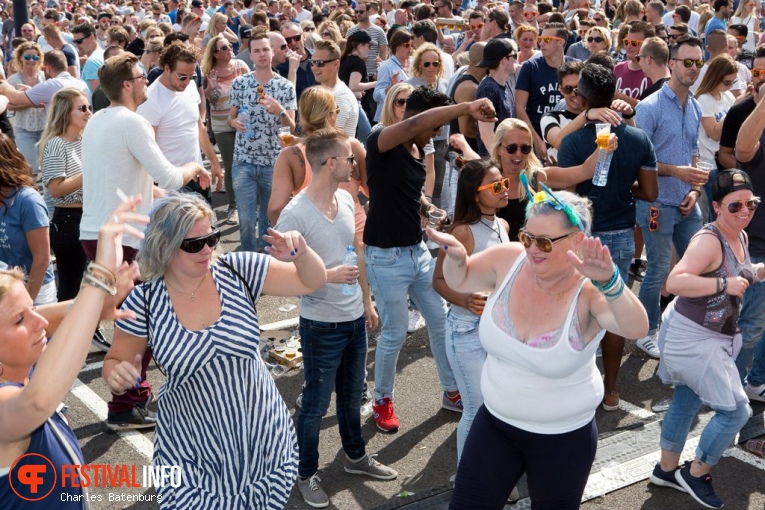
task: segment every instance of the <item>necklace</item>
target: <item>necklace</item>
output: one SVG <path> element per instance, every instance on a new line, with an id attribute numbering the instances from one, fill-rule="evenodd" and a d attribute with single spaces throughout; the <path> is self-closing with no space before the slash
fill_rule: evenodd
<path id="1" fill-rule="evenodd" d="M 480 224 L 487 228 L 491 230 L 497 235 L 497 239 L 499 243 L 502 243 L 502 238 L 499 227 L 497 225 L 496 219 L 490 224 L 485 221 L 483 217 L 479 221 Z"/>
<path id="2" fill-rule="evenodd" d="M 186 295 L 190 295 L 190 301 L 195 303 L 196 299 L 195 294 L 199 289 L 206 279 L 207 273 L 205 274 L 195 289 L 189 293 L 182 291 L 171 284 L 167 278 L 165 278 L 165 282 L 174 290 L 178 292 Z"/>
<path id="3" fill-rule="evenodd" d="M 543 288 L 536 273 L 534 273 L 534 278 L 537 285 L 540 290 L 544 293 L 551 296 L 555 296 L 559 300 L 569 291 L 577 284 L 581 281 L 583 277 L 578 278 L 570 285 L 563 290 L 559 292 L 551 292 Z"/>

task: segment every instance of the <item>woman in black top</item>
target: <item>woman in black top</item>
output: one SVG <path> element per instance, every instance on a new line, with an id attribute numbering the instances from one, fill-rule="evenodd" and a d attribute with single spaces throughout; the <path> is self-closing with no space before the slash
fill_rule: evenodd
<path id="1" fill-rule="evenodd" d="M 339 78 L 353 91 L 366 115 L 368 120 L 373 118 L 376 108 L 372 92 L 376 85 L 376 81 L 369 81 L 366 65 L 366 60 L 372 39 L 365 31 L 359 30 L 348 37 L 345 48 L 341 56 L 341 61 L 339 71 Z"/>

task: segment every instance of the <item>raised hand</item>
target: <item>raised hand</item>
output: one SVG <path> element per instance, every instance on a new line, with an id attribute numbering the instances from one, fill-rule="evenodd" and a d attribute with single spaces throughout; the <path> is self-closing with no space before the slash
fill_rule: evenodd
<path id="1" fill-rule="evenodd" d="M 297 258 L 308 251 L 306 242 L 302 235 L 297 231 L 280 232 L 269 227 L 268 234 L 263 236 L 263 239 L 271 245 L 265 248 L 266 252 L 278 260 L 285 262 L 292 262 Z"/>
<path id="2" fill-rule="evenodd" d="M 488 98 L 482 98 L 471 102 L 469 106 L 470 110 L 470 115 L 476 120 L 482 122 L 497 122 L 496 112 L 492 103 Z"/>
<path id="3" fill-rule="evenodd" d="M 608 247 L 602 244 L 600 238 L 593 238 L 589 237 L 583 239 L 580 246 L 581 258 L 574 252 L 569 250 L 567 254 L 575 268 L 584 276 L 594 281 L 603 283 L 609 281 L 614 271 L 614 265 Z"/>
<path id="4" fill-rule="evenodd" d="M 451 234 L 440 232 L 428 227 L 426 231 L 428 238 L 439 245 L 439 249 L 443 250 L 447 257 L 455 261 L 459 267 L 460 266 L 464 265 L 467 259 L 467 252 L 464 246 Z"/>

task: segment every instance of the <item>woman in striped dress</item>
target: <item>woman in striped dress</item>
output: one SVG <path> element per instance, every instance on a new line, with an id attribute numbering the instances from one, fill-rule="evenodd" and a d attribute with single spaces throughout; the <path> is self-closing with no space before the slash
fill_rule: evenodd
<path id="1" fill-rule="evenodd" d="M 162 509 L 208 508 L 282 509 L 287 501 L 297 473 L 297 442 L 291 417 L 259 354 L 260 331 L 255 306 L 261 294 L 292 296 L 312 293 L 326 282 L 324 265 L 298 232 L 280 233 L 269 229 L 267 255 L 245 252 L 230 253 L 216 259 L 212 256 L 221 234 L 214 226 L 214 213 L 200 196 L 189 194 L 172 194 L 156 202 L 137 258 L 144 283 L 137 285 L 122 307 L 135 313 L 136 319 L 117 321 L 112 347 L 107 355 L 102 374 L 113 393 L 123 392 L 140 380 L 140 359 L 148 345 L 152 348 L 157 362 L 166 370 L 167 379 L 158 396 L 158 415 L 154 449 L 154 465 L 181 466 L 182 480 L 179 486 L 159 488 Z"/>

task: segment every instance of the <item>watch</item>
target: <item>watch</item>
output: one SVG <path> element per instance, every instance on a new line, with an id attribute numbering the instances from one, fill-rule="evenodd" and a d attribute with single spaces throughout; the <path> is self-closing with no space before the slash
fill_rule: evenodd
<path id="1" fill-rule="evenodd" d="M 584 117 L 586 122 L 590 122 L 590 120 L 588 116 L 589 110 L 588 108 L 584 113 Z"/>
<path id="2" fill-rule="evenodd" d="M 280 114 L 280 117 L 286 117 L 287 115 L 287 114 L 286 110 L 282 110 Z"/>

